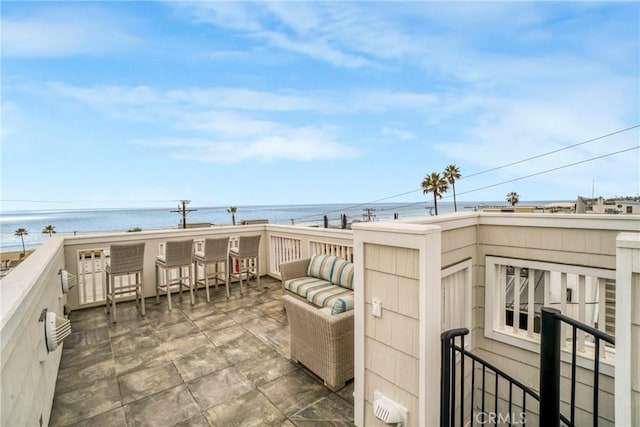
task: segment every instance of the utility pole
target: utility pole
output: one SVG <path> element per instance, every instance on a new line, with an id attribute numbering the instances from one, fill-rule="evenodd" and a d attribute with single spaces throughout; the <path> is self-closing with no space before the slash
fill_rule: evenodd
<path id="1" fill-rule="evenodd" d="M 367 208 L 363 209 L 363 221 L 365 222 L 369 222 L 375 220 L 376 215 L 373 212 L 377 209 L 370 208 Z"/>
<path id="2" fill-rule="evenodd" d="M 198 210 L 196 209 L 186 209 L 186 205 L 190 203 L 192 201 L 188 200 L 181 200 L 181 205 L 178 206 L 177 210 L 173 210 L 169 212 L 176 213 L 178 213 L 182 215 L 182 228 L 186 230 L 186 215 L 191 212 Z"/>

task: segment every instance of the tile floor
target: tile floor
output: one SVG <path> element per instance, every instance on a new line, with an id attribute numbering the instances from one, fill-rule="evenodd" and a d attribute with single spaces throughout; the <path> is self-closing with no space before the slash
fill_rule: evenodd
<path id="1" fill-rule="evenodd" d="M 212 293 L 212 303 L 206 303 L 204 290 L 200 290 L 195 305 L 191 306 L 187 295 L 181 303 L 174 295 L 174 309 L 169 313 L 165 296 L 157 306 L 153 297 L 146 300 L 147 315 L 144 319 L 139 316 L 133 302 L 119 303 L 117 307 L 118 324 L 111 324 L 103 306 L 71 312 L 73 334 L 65 340 L 50 422 L 50 426 L 264 426 L 353 426 L 353 380 L 342 389 L 332 394 L 320 380 L 303 367 L 289 361 L 289 332 L 286 315 L 280 303 L 281 290 L 279 281 L 266 277 L 261 282 L 263 289 L 257 290 L 255 280 L 241 297 L 237 284 L 232 284 L 232 296 L 227 300 L 222 286 Z"/>

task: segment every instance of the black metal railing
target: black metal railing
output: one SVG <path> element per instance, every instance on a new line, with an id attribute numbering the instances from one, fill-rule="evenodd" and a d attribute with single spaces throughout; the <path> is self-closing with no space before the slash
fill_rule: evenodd
<path id="1" fill-rule="evenodd" d="M 444 332 L 441 336 L 442 359 L 441 384 L 441 398 L 440 417 L 441 427 L 493 424 L 518 425 L 526 424 L 527 400 L 539 401 L 539 395 L 533 390 L 490 363 L 465 349 L 465 337 L 469 332 L 467 328 L 460 328 Z M 471 360 L 470 406 L 465 404 L 465 371 L 467 358 Z M 508 398 L 500 405 L 500 382 L 508 387 Z M 521 399 L 515 403 L 514 389 L 520 389 Z M 480 384 L 476 384 L 476 371 L 480 372 L 479 377 Z M 494 376 L 493 381 L 487 381 L 487 374 Z M 476 402 L 476 391 L 479 391 L 480 402 Z M 455 386 L 458 379 L 460 384 L 458 394 Z M 456 358 L 459 358 L 459 373 L 457 369 Z M 458 337 L 461 344 L 454 343 Z"/>
<path id="2" fill-rule="evenodd" d="M 592 415 L 593 425 L 598 426 L 599 410 L 599 384 L 601 340 L 614 346 L 615 342 L 614 337 L 562 314 L 559 310 L 544 307 L 542 312 L 541 348 L 540 355 L 540 425 L 551 426 L 559 426 L 561 421 L 568 426 L 573 427 L 575 422 L 576 381 L 578 329 L 594 337 L 594 353 Z M 571 382 L 570 413 L 568 419 L 560 414 L 560 363 L 561 341 L 561 327 L 562 321 L 572 327 L 571 376 Z"/>
<path id="3" fill-rule="evenodd" d="M 540 394 L 517 380 L 490 363 L 473 354 L 465 349 L 465 337 L 469 332 L 467 328 L 462 328 L 445 331 L 441 336 L 441 395 L 440 418 L 441 427 L 493 424 L 509 425 L 526 424 L 528 417 L 527 402 L 532 399 L 539 404 L 539 426 L 575 426 L 576 380 L 578 329 L 594 337 L 593 400 L 592 417 L 594 426 L 598 426 L 599 412 L 598 408 L 601 341 L 615 346 L 614 337 L 562 314 L 559 310 L 544 307 L 542 313 L 540 363 Z M 571 378 L 570 412 L 568 417 L 560 413 L 560 395 L 561 325 L 562 321 L 572 327 Z M 471 359 L 470 398 L 470 405 L 466 405 L 465 397 L 466 366 L 465 359 Z M 500 378 L 508 387 L 508 398 L 500 396 Z M 520 390 L 521 400 L 514 402 L 514 388 Z M 494 376 L 493 386 L 487 383 L 487 373 Z M 476 371 L 481 372 L 481 383 L 476 385 Z M 476 391 L 480 396 L 480 402 L 476 402 Z M 458 337 L 460 344 L 455 344 Z M 459 380 L 459 388 L 455 387 Z"/>

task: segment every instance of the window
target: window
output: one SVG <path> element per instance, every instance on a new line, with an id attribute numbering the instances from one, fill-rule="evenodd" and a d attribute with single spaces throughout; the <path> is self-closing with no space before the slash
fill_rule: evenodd
<path id="1" fill-rule="evenodd" d="M 610 333 L 614 331 L 615 315 L 615 271 L 610 270 L 516 259 L 487 256 L 485 275 L 485 336 L 500 341 L 537 352 L 540 338 L 541 313 L 542 307 L 556 308 L 566 315 L 595 328 Z M 577 338 L 577 348 L 585 356 L 592 351 L 593 337 L 580 331 Z M 563 347 L 569 347 L 573 339 L 563 326 L 561 338 Z M 607 358 L 613 354 L 613 348 L 607 348 Z"/>

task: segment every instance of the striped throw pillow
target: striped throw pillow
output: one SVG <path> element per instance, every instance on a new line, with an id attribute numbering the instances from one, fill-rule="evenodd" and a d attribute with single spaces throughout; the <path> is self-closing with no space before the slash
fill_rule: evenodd
<path id="1" fill-rule="evenodd" d="M 331 313 L 332 315 L 336 315 L 354 309 L 354 298 L 353 294 L 350 295 L 342 296 L 335 301 L 332 306 Z"/>
<path id="2" fill-rule="evenodd" d="M 331 277 L 333 270 L 334 265 L 337 258 L 336 256 L 318 255 L 317 254 L 312 257 L 308 267 L 307 276 L 314 277 L 329 281 L 331 281 Z"/>
<path id="3" fill-rule="evenodd" d="M 348 289 L 353 289 L 354 265 L 350 262 L 339 257 L 335 262 L 331 278 L 332 283 Z"/>

